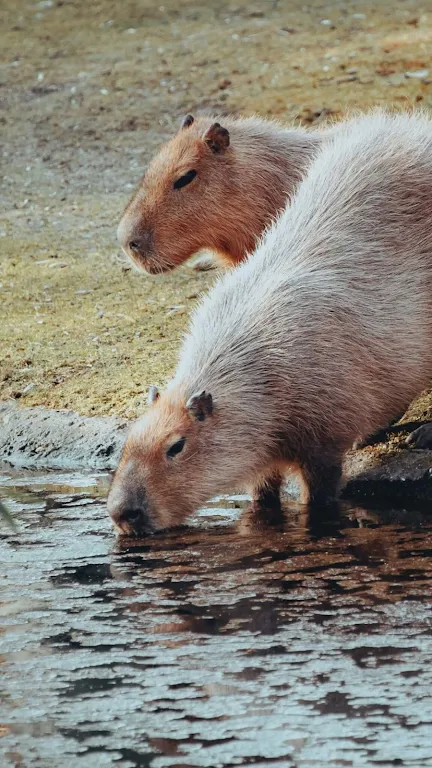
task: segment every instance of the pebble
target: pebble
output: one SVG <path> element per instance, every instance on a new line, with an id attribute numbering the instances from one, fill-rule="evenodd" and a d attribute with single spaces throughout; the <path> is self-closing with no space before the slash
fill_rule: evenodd
<path id="1" fill-rule="evenodd" d="M 429 73 L 429 69 L 421 69 L 423 70 L 409 71 L 405 72 L 405 77 L 408 78 L 421 79 L 427 77 Z"/>
<path id="2" fill-rule="evenodd" d="M 167 311 L 167 316 L 168 316 L 181 312 L 185 309 L 185 305 L 176 305 L 171 307 L 170 307 L 168 313 Z"/>
<path id="3" fill-rule="evenodd" d="M 338 83 L 352 82 L 357 80 L 358 79 L 356 75 L 354 74 L 349 74 L 341 77 L 336 80 L 337 84 Z"/>

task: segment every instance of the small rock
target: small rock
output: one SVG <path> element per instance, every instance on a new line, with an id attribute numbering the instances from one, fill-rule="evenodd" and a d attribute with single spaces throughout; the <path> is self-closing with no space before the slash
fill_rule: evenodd
<path id="1" fill-rule="evenodd" d="M 429 73 L 429 69 L 421 69 L 423 70 L 409 71 L 405 72 L 405 77 L 408 78 L 418 79 L 422 79 L 427 77 Z"/>
<path id="2" fill-rule="evenodd" d="M 340 84 L 340 83 L 351 82 L 355 81 L 358 79 L 356 75 L 352 74 L 348 74 L 350 75 L 343 76 L 337 79 L 336 82 Z"/>
<path id="3" fill-rule="evenodd" d="M 170 316 L 174 314 L 183 312 L 184 308 L 185 310 L 185 305 L 176 305 L 178 306 L 174 306 L 170 307 L 168 313 L 167 311 L 167 316 Z"/>

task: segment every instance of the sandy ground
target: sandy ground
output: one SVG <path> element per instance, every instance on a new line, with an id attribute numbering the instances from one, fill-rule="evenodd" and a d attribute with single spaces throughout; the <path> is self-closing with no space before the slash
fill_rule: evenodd
<path id="1" fill-rule="evenodd" d="M 308 125 L 342 116 L 347 109 L 379 104 L 432 106 L 432 2 L 374 2 L 305 3 L 298 0 L 251 2 L 168 3 L 49 0 L 34 2 L 3 0 L 0 11 L 2 62 L 0 72 L 0 114 L 2 158 L 0 241 L 0 399 L 14 397 L 22 404 L 72 408 L 84 414 L 116 414 L 131 417 L 141 410 L 149 383 L 163 383 L 175 364 L 178 343 L 195 299 L 214 279 L 214 275 L 198 275 L 187 266 L 168 276 L 148 277 L 135 273 L 120 257 L 115 238 L 116 224 L 152 153 L 175 129 L 181 114 L 202 108 L 247 113 L 255 112 Z M 410 415 L 432 416 L 432 398 L 424 394 Z"/>

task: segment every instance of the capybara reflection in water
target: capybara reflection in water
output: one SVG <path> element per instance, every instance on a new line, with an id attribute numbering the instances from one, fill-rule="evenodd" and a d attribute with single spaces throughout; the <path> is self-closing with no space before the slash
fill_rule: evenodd
<path id="1" fill-rule="evenodd" d="M 286 472 L 300 473 L 304 501 L 323 505 L 338 496 L 343 455 L 359 436 L 366 437 L 392 421 L 430 381 L 432 372 L 432 122 L 424 116 L 373 114 L 347 125 L 322 146 L 294 198 L 257 249 L 243 264 L 222 276 L 194 314 L 174 378 L 163 395 L 152 389 L 149 412 L 133 426 L 110 490 L 108 508 L 116 527 L 124 533 L 137 534 L 179 524 L 215 494 L 248 489 L 257 505 L 278 503 L 280 485 Z"/>

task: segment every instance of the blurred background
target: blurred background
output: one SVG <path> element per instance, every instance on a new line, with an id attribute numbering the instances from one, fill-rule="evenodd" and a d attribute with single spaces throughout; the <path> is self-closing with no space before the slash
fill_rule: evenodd
<path id="1" fill-rule="evenodd" d="M 0 95 L 1 157 L 2 163 L 0 240 L 0 399 L 14 398 L 22 404 L 72 408 L 84 414 L 116 413 L 130 417 L 141 411 L 149 383 L 163 383 L 174 367 L 179 340 L 196 297 L 214 280 L 214 274 L 197 274 L 188 265 L 170 275 L 151 277 L 138 274 L 121 258 L 116 242 L 116 227 L 123 209 L 157 147 L 174 133 L 182 114 L 204 109 L 241 114 L 259 113 L 279 120 L 314 127 L 330 119 L 339 119 L 350 109 L 379 105 L 431 107 L 432 101 L 432 3 L 409 0 L 322 3 L 293 0 L 178 2 L 78 2 L 74 0 L 3 0 L 0 9 L 2 48 Z M 417 405 L 417 417 L 432 417 L 427 395 Z"/>

